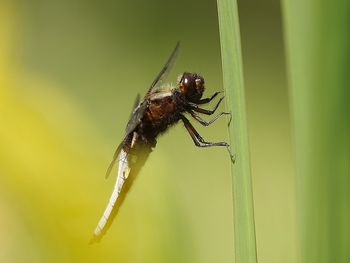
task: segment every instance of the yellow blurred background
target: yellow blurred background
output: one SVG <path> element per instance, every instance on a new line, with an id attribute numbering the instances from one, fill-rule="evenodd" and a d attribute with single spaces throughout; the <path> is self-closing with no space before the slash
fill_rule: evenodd
<path id="1" fill-rule="evenodd" d="M 98 245 L 87 245 L 112 190 L 115 177 L 104 181 L 104 174 L 115 148 L 122 136 L 132 104 L 137 93 L 144 93 L 162 66 L 177 41 L 181 41 L 181 51 L 169 81 L 175 83 L 176 77 L 184 71 L 200 72 L 206 79 L 206 96 L 222 89 L 220 50 L 216 5 L 215 1 L 98 1 L 12 1 L 2 0 L 0 7 L 0 262 L 223 262 L 233 262 L 232 190 L 227 153 L 222 149 L 197 149 L 180 123 L 159 139 L 158 144 L 133 186 L 108 233 Z M 250 142 L 251 150 L 257 242 L 259 262 L 296 262 L 295 182 L 291 143 L 280 6 L 279 1 L 271 0 L 262 2 L 254 1 L 239 1 Z M 206 129 L 193 122 L 205 139 L 213 141 L 227 140 L 226 125 L 228 120 L 223 118 Z"/>

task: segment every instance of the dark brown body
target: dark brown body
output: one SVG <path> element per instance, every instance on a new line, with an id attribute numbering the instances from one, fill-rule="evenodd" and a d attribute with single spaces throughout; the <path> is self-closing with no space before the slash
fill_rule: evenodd
<path id="1" fill-rule="evenodd" d="M 199 74 L 186 72 L 182 74 L 177 86 L 170 88 L 163 88 L 152 90 L 146 94 L 144 101 L 135 109 L 134 118 L 129 122 L 137 125 L 131 125 L 132 130 L 127 137 L 123 148 L 126 150 L 131 150 L 135 142 L 151 148 L 155 147 L 157 142 L 156 139 L 158 135 L 166 131 L 169 127 L 182 120 L 196 145 L 200 147 L 219 146 L 224 146 L 228 147 L 227 143 L 222 142 L 218 143 L 212 143 L 204 141 L 203 139 L 184 115 L 185 112 L 190 113 L 192 117 L 205 126 L 209 125 L 222 115 L 227 113 L 223 112 L 208 122 L 199 117 L 196 112 L 208 115 L 213 114 L 219 105 L 223 98 L 220 99 L 212 111 L 200 108 L 199 105 L 208 103 L 217 96 L 218 92 L 209 98 L 201 99 L 204 91 L 204 80 Z"/>
<path id="2" fill-rule="evenodd" d="M 139 125 L 135 130 L 141 140 L 148 143 L 153 147 L 155 146 L 156 142 L 156 137 L 160 134 L 164 132 L 171 126 L 176 123 L 181 119 L 181 115 L 185 110 L 184 103 L 184 99 L 180 92 L 174 89 L 165 94 L 159 93 L 161 95 L 156 94 L 152 96 L 148 99 L 148 106 L 143 116 Z"/>

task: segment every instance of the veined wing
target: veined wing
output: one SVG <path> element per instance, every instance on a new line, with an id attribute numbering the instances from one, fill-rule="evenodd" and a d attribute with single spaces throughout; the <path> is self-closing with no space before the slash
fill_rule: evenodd
<path id="1" fill-rule="evenodd" d="M 134 102 L 131 113 L 129 119 L 130 120 L 136 109 L 140 103 L 140 94 L 137 94 L 137 95 Z"/>
<path id="2" fill-rule="evenodd" d="M 135 100 L 133 108 L 128 122 L 126 128 L 124 137 L 122 141 L 118 146 L 114 154 L 111 162 L 107 170 L 105 177 L 108 178 L 118 158 L 118 156 L 126 142 L 129 136 L 135 129 L 140 122 L 143 115 L 147 107 L 147 101 L 143 101 L 140 105 L 140 95 L 138 94 Z"/>
<path id="3" fill-rule="evenodd" d="M 108 178 L 108 177 L 116 162 L 119 154 L 124 145 L 127 138 L 134 130 L 140 122 L 143 115 L 147 107 L 147 99 L 152 92 L 157 89 L 162 81 L 169 73 L 176 59 L 178 52 L 179 52 L 180 42 L 177 42 L 175 47 L 167 61 L 162 69 L 152 83 L 148 91 L 145 96 L 145 100 L 140 104 L 140 95 L 138 94 L 135 101 L 132 112 L 127 125 L 124 138 L 117 148 L 114 154 L 111 162 L 107 170 L 105 177 Z"/>
<path id="4" fill-rule="evenodd" d="M 140 123 L 143 116 L 148 105 L 148 101 L 146 100 L 144 100 L 135 108 L 131 115 L 125 130 L 126 135 L 124 136 L 126 137 L 133 132 L 139 123 Z"/>
<path id="5" fill-rule="evenodd" d="M 146 98 L 155 90 L 156 90 L 169 73 L 172 67 L 173 66 L 179 51 L 180 43 L 178 41 L 175 47 L 167 61 L 162 69 L 156 77 L 152 83 L 145 97 Z"/>

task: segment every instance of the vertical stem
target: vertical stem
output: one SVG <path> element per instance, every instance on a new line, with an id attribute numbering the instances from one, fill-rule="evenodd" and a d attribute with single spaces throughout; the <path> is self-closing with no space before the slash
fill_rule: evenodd
<path id="1" fill-rule="evenodd" d="M 350 18 L 350 2 L 345 0 L 334 1 L 318 0 L 284 0 L 283 4 L 289 72 L 291 101 L 294 124 L 294 131 L 296 155 L 298 196 L 298 216 L 301 258 L 301 262 L 310 263 L 350 262 L 350 203 L 350 164 L 349 160 L 350 152 L 350 103 L 350 76 L 349 72 L 350 64 L 350 36 L 349 32 Z"/>
<path id="2" fill-rule="evenodd" d="M 255 233 L 254 212 L 249 150 L 245 101 L 243 74 L 241 52 L 239 24 L 237 4 L 236 0 L 217 0 L 220 35 L 222 61 L 223 79 L 227 106 L 232 115 L 232 120 L 229 126 L 229 137 L 232 150 L 236 155 L 236 160 L 231 166 L 231 172 L 233 180 L 234 238 L 235 246 L 235 263 L 253 263 L 257 262 Z"/>

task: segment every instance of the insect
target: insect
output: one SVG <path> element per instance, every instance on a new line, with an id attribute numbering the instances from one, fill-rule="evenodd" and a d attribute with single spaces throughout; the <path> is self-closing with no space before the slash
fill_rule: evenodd
<path id="1" fill-rule="evenodd" d="M 201 118 L 198 114 L 212 115 L 217 109 L 224 97 L 220 98 L 212 110 L 204 109 L 199 106 L 208 103 L 214 99 L 220 92 L 214 93 L 211 97 L 202 99 L 205 86 L 204 78 L 196 73 L 185 72 L 179 77 L 177 86 L 174 87 L 163 85 L 163 80 L 165 79 L 173 65 L 179 51 L 179 41 L 164 66 L 151 85 L 141 102 L 140 95 L 137 95 L 129 120 L 126 127 L 125 134 L 115 153 L 106 173 L 106 178 L 110 174 L 114 164 L 118 161 L 118 170 L 116 183 L 108 204 L 94 232 L 92 242 L 97 241 L 103 236 L 110 225 L 121 203 L 125 197 L 125 194 L 130 187 L 134 177 L 145 162 L 149 154 L 156 145 L 156 140 L 157 136 L 163 133 L 170 127 L 181 120 L 196 146 L 203 147 L 221 146 L 226 147 L 232 160 L 233 157 L 227 142 L 208 142 L 203 139 L 183 113 L 188 113 L 197 121 L 204 126 L 208 126 L 220 117 L 230 113 L 222 112 L 218 114 L 208 122 Z"/>

